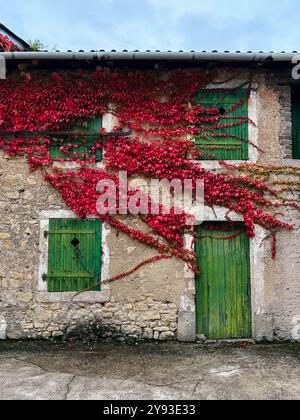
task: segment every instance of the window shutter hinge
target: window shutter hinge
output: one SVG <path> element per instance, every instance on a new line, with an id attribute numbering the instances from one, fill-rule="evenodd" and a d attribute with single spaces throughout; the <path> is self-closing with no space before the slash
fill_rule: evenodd
<path id="1" fill-rule="evenodd" d="M 47 282 L 48 278 L 47 274 L 43 274 L 42 276 L 42 280 L 45 282 Z"/>
<path id="2" fill-rule="evenodd" d="M 44 238 L 47 239 L 49 235 L 49 232 L 48 231 L 44 231 Z"/>

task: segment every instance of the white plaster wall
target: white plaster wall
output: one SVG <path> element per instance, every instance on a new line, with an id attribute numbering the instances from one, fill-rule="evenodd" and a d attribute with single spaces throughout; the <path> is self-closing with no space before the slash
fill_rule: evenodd
<path id="1" fill-rule="evenodd" d="M 1 316 L 0 317 L 0 340 L 4 340 L 6 339 L 7 323 L 5 318 Z"/>

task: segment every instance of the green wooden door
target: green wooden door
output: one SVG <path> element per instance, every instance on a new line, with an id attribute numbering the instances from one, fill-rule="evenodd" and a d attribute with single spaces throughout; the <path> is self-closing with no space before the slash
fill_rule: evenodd
<path id="1" fill-rule="evenodd" d="M 196 248 L 198 263 L 200 272 L 197 276 L 196 288 L 197 320 L 197 334 L 202 334 L 211 339 L 229 339 L 252 338 L 251 307 L 250 260 L 249 240 L 242 225 L 238 225 L 230 230 L 226 224 L 215 224 L 217 230 L 211 230 L 211 225 L 203 224 L 199 230 Z M 229 241 L 228 237 L 235 237 Z"/>
<path id="2" fill-rule="evenodd" d="M 80 291 L 90 287 L 101 281 L 101 220 L 67 219 L 51 219 L 49 223 L 49 244 L 48 267 L 48 292 L 71 292 Z M 100 285 L 93 290 L 101 290 Z"/>
<path id="3" fill-rule="evenodd" d="M 205 155 L 199 160 L 207 160 L 211 159 L 208 155 L 214 155 L 217 160 L 248 160 L 248 120 L 246 120 L 248 117 L 248 89 L 242 89 L 229 92 L 210 90 L 205 90 L 199 93 L 196 102 L 206 108 L 219 108 L 227 118 L 220 118 L 220 124 L 231 124 L 231 126 L 223 129 L 219 128 L 204 133 L 208 138 L 196 138 L 197 150 Z M 212 137 L 212 133 L 218 134 L 223 137 Z M 241 117 L 246 119 L 241 125 Z M 217 147 L 212 150 L 211 147 Z M 238 107 L 235 106 L 240 103 Z M 238 139 L 243 139 L 244 141 Z"/>

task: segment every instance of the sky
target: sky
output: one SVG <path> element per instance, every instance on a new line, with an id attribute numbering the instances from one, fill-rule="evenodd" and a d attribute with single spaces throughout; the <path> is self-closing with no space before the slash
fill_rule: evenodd
<path id="1" fill-rule="evenodd" d="M 233 51 L 289 51 L 300 50 L 299 33 L 300 11 L 299 0 L 50 0 L 10 0 L 0 0 L 0 21 L 25 40 L 40 40 L 48 49 L 73 50 L 111 49 L 122 50 L 160 50 Z"/>

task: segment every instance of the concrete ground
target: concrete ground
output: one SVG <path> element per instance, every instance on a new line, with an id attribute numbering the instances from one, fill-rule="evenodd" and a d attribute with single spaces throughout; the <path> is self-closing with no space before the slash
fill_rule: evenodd
<path id="1" fill-rule="evenodd" d="M 209 346 L 173 343 L 158 343 L 131 345 L 107 343 L 99 343 L 91 345 L 63 344 L 0 342 L 0 400 L 93 400 L 97 399 L 128 400 L 167 400 L 264 399 L 281 400 L 300 399 L 300 366 L 299 362 L 300 346 L 295 344 L 271 345 L 237 345 Z"/>

